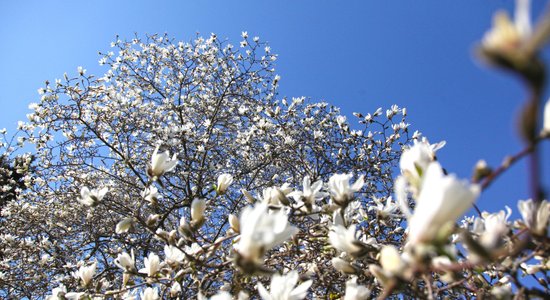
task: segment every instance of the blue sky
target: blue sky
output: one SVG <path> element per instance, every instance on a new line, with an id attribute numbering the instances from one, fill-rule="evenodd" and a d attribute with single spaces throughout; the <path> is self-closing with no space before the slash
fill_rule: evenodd
<path id="1" fill-rule="evenodd" d="M 102 74 L 107 70 L 98 66 L 98 51 L 107 51 L 116 34 L 128 39 L 137 34 L 167 33 L 178 40 L 189 41 L 198 32 L 206 36 L 212 32 L 237 44 L 242 30 L 269 42 L 274 53 L 278 53 L 277 70 L 281 77 L 280 96 L 306 96 L 314 100 L 323 100 L 341 107 L 344 114 L 351 116 L 352 112 L 372 112 L 378 107 L 386 108 L 393 104 L 407 108 L 412 129 L 419 130 L 433 142 L 446 140 L 448 145 L 439 152 L 439 158 L 446 170 L 468 178 L 477 159 L 486 159 L 490 165 L 499 165 L 504 156 L 518 152 L 523 147 L 515 129 L 515 118 L 525 95 L 521 83 L 510 75 L 486 67 L 476 61 L 473 49 L 490 25 L 493 13 L 500 8 L 512 11 L 513 1 L 495 0 L 353 1 L 114 1 L 0 1 L 0 108 L 0 127 L 13 131 L 18 120 L 25 118 L 28 104 L 39 100 L 37 91 L 44 81 L 62 77 L 64 72 L 75 74 L 77 66 L 83 66 L 91 74 Z M 523 161 L 514 167 L 481 196 L 478 203 L 481 208 L 494 211 L 508 204 L 517 212 L 516 201 L 528 197 L 526 181 L 526 165 Z M 550 166 L 548 141 L 542 150 L 544 178 L 547 188 Z M 543 8 L 542 1 L 534 0 L 533 15 L 538 16 Z"/>

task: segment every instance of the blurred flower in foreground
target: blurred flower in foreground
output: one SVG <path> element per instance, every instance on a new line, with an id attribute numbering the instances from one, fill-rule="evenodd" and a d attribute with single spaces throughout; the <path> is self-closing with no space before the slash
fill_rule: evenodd
<path id="1" fill-rule="evenodd" d="M 491 64 L 516 72 L 529 82 L 531 86 L 537 89 L 542 88 L 545 76 L 544 65 L 539 56 L 539 51 L 546 42 L 550 36 L 550 15 L 547 13 L 541 17 L 534 29 L 532 29 L 529 10 L 530 10 L 530 0 L 516 0 L 516 6 L 513 22 L 509 17 L 507 13 L 503 11 L 499 11 L 494 15 L 493 26 L 484 36 L 479 49 L 479 53 L 481 57 Z"/>
<path id="2" fill-rule="evenodd" d="M 415 140 L 413 145 L 402 152 L 399 163 L 401 171 L 403 175 L 415 193 L 417 193 L 421 185 L 423 176 L 424 175 L 429 164 L 435 160 L 435 152 L 443 147 L 446 142 L 444 141 L 434 144 L 430 144 L 425 138 L 421 142 Z"/>
<path id="3" fill-rule="evenodd" d="M 505 11 L 498 11 L 493 18 L 493 26 L 485 35 L 482 41 L 482 45 L 486 50 L 502 52 L 511 51 L 520 47 L 523 42 L 530 36 L 532 31 L 529 11 L 530 5 L 529 0 L 517 0 L 516 5 L 515 18 L 513 22 Z"/>
<path id="4" fill-rule="evenodd" d="M 539 203 L 536 202 L 531 199 L 527 200 L 520 200 L 518 203 L 518 207 L 521 214 L 526 225 L 531 231 L 533 234 L 541 236 L 545 235 L 548 231 L 549 220 L 550 216 L 550 203 L 546 200 Z"/>
<path id="5" fill-rule="evenodd" d="M 440 165 L 436 162 L 431 162 L 427 169 L 420 193 L 416 202 L 417 204 L 414 213 L 409 221 L 409 234 L 408 239 L 409 243 L 413 245 L 419 243 L 428 243 L 446 238 L 454 224 L 455 220 L 470 208 L 480 192 L 480 187 L 476 185 L 470 185 L 457 179 L 452 175 L 445 175 Z"/>
<path id="6" fill-rule="evenodd" d="M 346 287 L 344 300 L 364 300 L 369 299 L 370 294 L 370 290 L 366 287 L 362 285 L 358 285 L 357 282 L 357 277 L 353 277 L 346 282 Z"/>

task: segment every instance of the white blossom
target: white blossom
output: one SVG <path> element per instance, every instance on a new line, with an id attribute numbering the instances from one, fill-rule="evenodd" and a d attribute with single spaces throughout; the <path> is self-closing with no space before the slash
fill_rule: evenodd
<path id="1" fill-rule="evenodd" d="M 333 200 L 337 205 L 345 207 L 354 197 L 354 193 L 360 191 L 364 184 L 364 177 L 361 175 L 351 187 L 349 182 L 353 176 L 352 174 L 335 174 L 330 177 L 328 184 L 331 195 Z"/>
<path id="2" fill-rule="evenodd" d="M 183 262 L 185 258 L 185 254 L 181 250 L 174 246 L 170 245 L 165 245 L 164 247 L 165 259 L 167 264 L 170 265 L 175 265 L 179 264 Z"/>
<path id="3" fill-rule="evenodd" d="M 489 249 L 494 248 L 505 234 L 510 230 L 508 220 L 511 214 L 511 210 L 508 207 L 508 212 L 502 211 L 495 213 L 491 214 L 485 213 L 482 214 L 483 219 L 476 219 L 477 222 L 483 222 L 483 230 L 480 237 L 480 243 L 485 247 Z"/>
<path id="4" fill-rule="evenodd" d="M 549 220 L 550 216 L 550 202 L 546 200 L 539 203 L 536 202 L 531 199 L 527 200 L 520 200 L 518 203 L 518 208 L 527 227 L 534 233 L 538 235 L 543 235 L 548 232 L 548 226 L 550 226 Z"/>
<path id="5" fill-rule="evenodd" d="M 166 151 L 158 155 L 159 146 L 157 146 L 152 154 L 151 163 L 149 168 L 147 174 L 155 180 L 161 176 L 165 173 L 170 171 L 174 169 L 178 163 L 176 156 L 175 152 L 171 159 L 170 156 L 169 151 Z"/>
<path id="6" fill-rule="evenodd" d="M 59 286 L 53 289 L 52 290 L 51 295 L 46 296 L 46 300 L 62 300 L 67 292 L 66 287 L 62 284 L 59 285 Z"/>
<path id="7" fill-rule="evenodd" d="M 124 252 L 120 254 L 118 254 L 117 259 L 114 261 L 115 265 L 116 265 L 124 271 L 131 271 L 135 270 L 135 258 L 134 253 L 132 248 L 130 255 L 126 252 Z"/>
<path id="8" fill-rule="evenodd" d="M 91 281 L 95 273 L 97 265 L 97 262 L 94 262 L 94 263 L 88 266 L 81 266 L 77 272 L 76 274 L 82 281 L 82 285 L 84 286 L 88 286 L 88 285 Z"/>
<path id="9" fill-rule="evenodd" d="M 311 280 L 306 281 L 297 286 L 295 285 L 298 283 L 299 275 L 297 271 L 292 271 L 285 275 L 274 274 L 271 279 L 270 290 L 269 292 L 262 284 L 263 283 L 258 283 L 257 289 L 260 295 L 263 300 L 299 300 L 304 299 L 307 295 L 307 291 L 312 284 Z"/>
<path id="10" fill-rule="evenodd" d="M 228 220 L 231 228 L 235 233 L 239 233 L 240 231 L 240 223 L 238 217 L 233 214 L 231 214 L 228 216 Z"/>
<path id="11" fill-rule="evenodd" d="M 156 300 L 160 299 L 160 298 L 158 294 L 158 289 L 156 288 L 153 289 L 153 288 L 148 287 L 142 291 L 140 295 L 140 299 L 143 300 Z"/>
<path id="12" fill-rule="evenodd" d="M 347 261 L 343 259 L 338 257 L 334 257 L 331 261 L 333 267 L 337 270 L 345 274 L 352 274 L 356 273 L 356 271 L 354 267 Z"/>
<path id="13" fill-rule="evenodd" d="M 357 284 L 357 277 L 354 276 L 346 282 L 345 296 L 344 296 L 343 300 L 364 300 L 369 299 L 370 294 L 370 290 L 365 286 Z"/>
<path id="14" fill-rule="evenodd" d="M 217 184 L 216 189 L 217 193 L 221 195 L 225 193 L 230 185 L 233 183 L 233 176 L 225 173 L 225 174 L 220 175 L 217 180 Z"/>
<path id="15" fill-rule="evenodd" d="M 391 245 L 386 245 L 381 248 L 380 254 L 380 258 L 379 260 L 383 270 L 390 274 L 395 275 L 400 275 L 404 273 L 404 269 L 408 266 L 407 265 L 395 247 Z"/>
<path id="16" fill-rule="evenodd" d="M 281 187 L 269 187 L 263 190 L 262 195 L 262 203 L 266 204 L 271 206 L 278 207 L 282 205 L 288 205 L 289 201 L 287 197 L 292 191 L 288 184 L 284 183 Z"/>
<path id="17" fill-rule="evenodd" d="M 307 205 L 312 206 L 318 201 L 329 195 L 330 194 L 321 191 L 323 184 L 322 180 L 319 180 L 311 184 L 311 179 L 307 174 L 303 179 L 303 191 L 298 191 L 292 192 L 288 195 L 292 197 L 297 201 L 301 201 Z"/>
<path id="18" fill-rule="evenodd" d="M 435 152 L 445 145 L 445 141 L 435 144 L 430 144 L 425 138 L 420 141 L 415 140 L 413 145 L 409 148 L 405 149 L 401 155 L 399 163 L 401 171 L 403 175 L 411 186 L 416 194 L 422 183 L 422 179 L 429 164 L 435 160 Z"/>
<path id="19" fill-rule="evenodd" d="M 242 211 L 240 219 L 241 230 L 240 240 L 235 246 L 238 253 L 246 259 L 256 264 L 260 264 L 264 253 L 279 244 L 283 242 L 298 232 L 297 228 L 289 225 L 287 217 L 283 210 L 279 210 L 274 212 L 269 212 L 265 204 L 259 203 L 252 207 L 247 207 Z"/>
<path id="20" fill-rule="evenodd" d="M 116 226 L 115 231 L 118 234 L 124 233 L 126 232 L 133 226 L 134 220 L 132 217 L 127 217 L 118 222 Z"/>
<path id="21" fill-rule="evenodd" d="M 479 186 L 475 185 L 470 185 L 457 179 L 452 175 L 444 175 L 440 165 L 436 162 L 432 162 L 427 168 L 421 191 L 417 201 L 417 205 L 413 214 L 409 221 L 409 231 L 408 240 L 410 244 L 427 243 L 446 237 L 449 232 L 446 232 L 454 223 L 456 219 L 464 213 L 470 208 L 480 192 Z"/>
<path id="22" fill-rule="evenodd" d="M 95 189 L 89 190 L 87 186 L 86 188 L 85 186 L 81 188 L 81 197 L 77 200 L 81 203 L 88 206 L 95 206 L 103 199 L 105 195 L 108 191 L 108 188 L 105 187 L 101 189 Z"/>
<path id="23" fill-rule="evenodd" d="M 351 225 L 348 229 L 341 225 L 334 225 L 329 233 L 329 240 L 332 246 L 336 249 L 340 251 L 345 252 L 353 256 L 357 257 L 363 255 L 366 248 L 364 244 L 358 240 L 358 233 L 355 225 Z"/>
<path id="24" fill-rule="evenodd" d="M 197 198 L 192 201 L 191 206 L 191 218 L 194 223 L 199 224 L 204 220 L 204 214 L 206 207 L 206 201 L 203 199 L 199 199 Z"/>
<path id="25" fill-rule="evenodd" d="M 530 37 L 531 33 L 531 25 L 529 9 L 530 9 L 530 0 L 516 0 L 516 9 L 514 22 L 511 21 L 508 15 L 505 11 L 499 11 L 494 15 L 493 22 L 493 27 L 484 35 L 482 43 L 483 47 L 489 50 L 507 52 L 519 48 L 522 43 Z"/>
<path id="26" fill-rule="evenodd" d="M 158 190 L 154 185 L 150 185 L 152 186 L 147 187 L 141 194 L 142 197 L 151 204 L 155 204 L 160 197 L 159 193 L 158 195 Z"/>
<path id="27" fill-rule="evenodd" d="M 152 277 L 154 276 L 160 271 L 161 265 L 159 256 L 152 252 L 147 255 L 149 256 L 144 258 L 144 268 L 141 269 L 137 272 L 147 274 L 147 276 Z"/>

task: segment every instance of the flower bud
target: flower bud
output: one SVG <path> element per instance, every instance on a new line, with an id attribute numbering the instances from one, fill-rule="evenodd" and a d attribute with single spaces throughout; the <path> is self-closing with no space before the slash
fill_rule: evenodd
<path id="1" fill-rule="evenodd" d="M 355 268 L 348 262 L 346 260 L 336 257 L 334 257 L 331 261 L 333 267 L 337 270 L 344 274 L 355 274 L 356 272 Z"/>
<path id="2" fill-rule="evenodd" d="M 116 233 L 119 234 L 127 232 L 133 225 L 134 221 L 132 217 L 122 219 L 120 222 L 117 223 L 115 230 Z"/>
<path id="3" fill-rule="evenodd" d="M 231 228 L 235 233 L 239 233 L 240 231 L 240 225 L 239 220 L 235 215 L 231 214 L 230 214 L 228 218 L 229 219 L 229 223 Z"/>
<path id="4" fill-rule="evenodd" d="M 194 199 L 191 205 L 191 217 L 192 221 L 195 226 L 196 227 L 200 227 L 204 221 L 204 214 L 206 206 L 206 201 L 203 199 Z"/>
<path id="5" fill-rule="evenodd" d="M 223 174 L 219 176 L 217 180 L 216 192 L 220 195 L 226 194 L 224 193 L 226 192 L 229 185 L 233 182 L 233 178 L 232 175 L 228 174 Z"/>

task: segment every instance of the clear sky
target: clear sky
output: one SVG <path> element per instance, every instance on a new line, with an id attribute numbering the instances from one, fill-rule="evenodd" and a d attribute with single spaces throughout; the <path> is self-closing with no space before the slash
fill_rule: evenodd
<path id="1" fill-rule="evenodd" d="M 514 2 L 510 0 L 453 0 L 275 1 L 248 0 L 242 1 L 219 0 L 166 1 L 0 1 L 0 127 L 13 132 L 18 120 L 25 119 L 28 104 L 40 100 L 37 91 L 44 81 L 62 77 L 64 72 L 75 74 L 78 66 L 86 68 L 89 74 L 102 75 L 107 69 L 98 66 L 98 51 L 107 51 L 116 34 L 130 40 L 135 34 L 168 33 L 177 40 L 188 41 L 198 32 L 206 36 L 212 32 L 237 44 L 242 30 L 269 42 L 273 52 L 278 53 L 277 70 L 280 77 L 280 96 L 306 96 L 315 101 L 323 100 L 341 107 L 344 114 L 350 117 L 352 112 L 372 112 L 378 107 L 388 108 L 392 103 L 407 108 L 412 129 L 422 131 L 433 143 L 445 139 L 448 145 L 439 152 L 439 158 L 446 170 L 468 178 L 477 159 L 486 159 L 490 165 L 500 164 L 504 156 L 518 152 L 522 147 L 515 128 L 515 118 L 525 95 L 521 83 L 511 76 L 485 67 L 475 60 L 473 49 L 490 25 L 493 13 L 500 8 L 512 11 Z M 480 208 L 494 211 L 508 204 L 517 213 L 516 201 L 527 198 L 525 163 L 520 163 L 493 185 L 479 200 Z M 542 149 L 545 186 L 549 188 L 550 150 L 547 141 Z M 543 9 L 544 1 L 534 0 L 533 15 L 538 16 Z"/>

